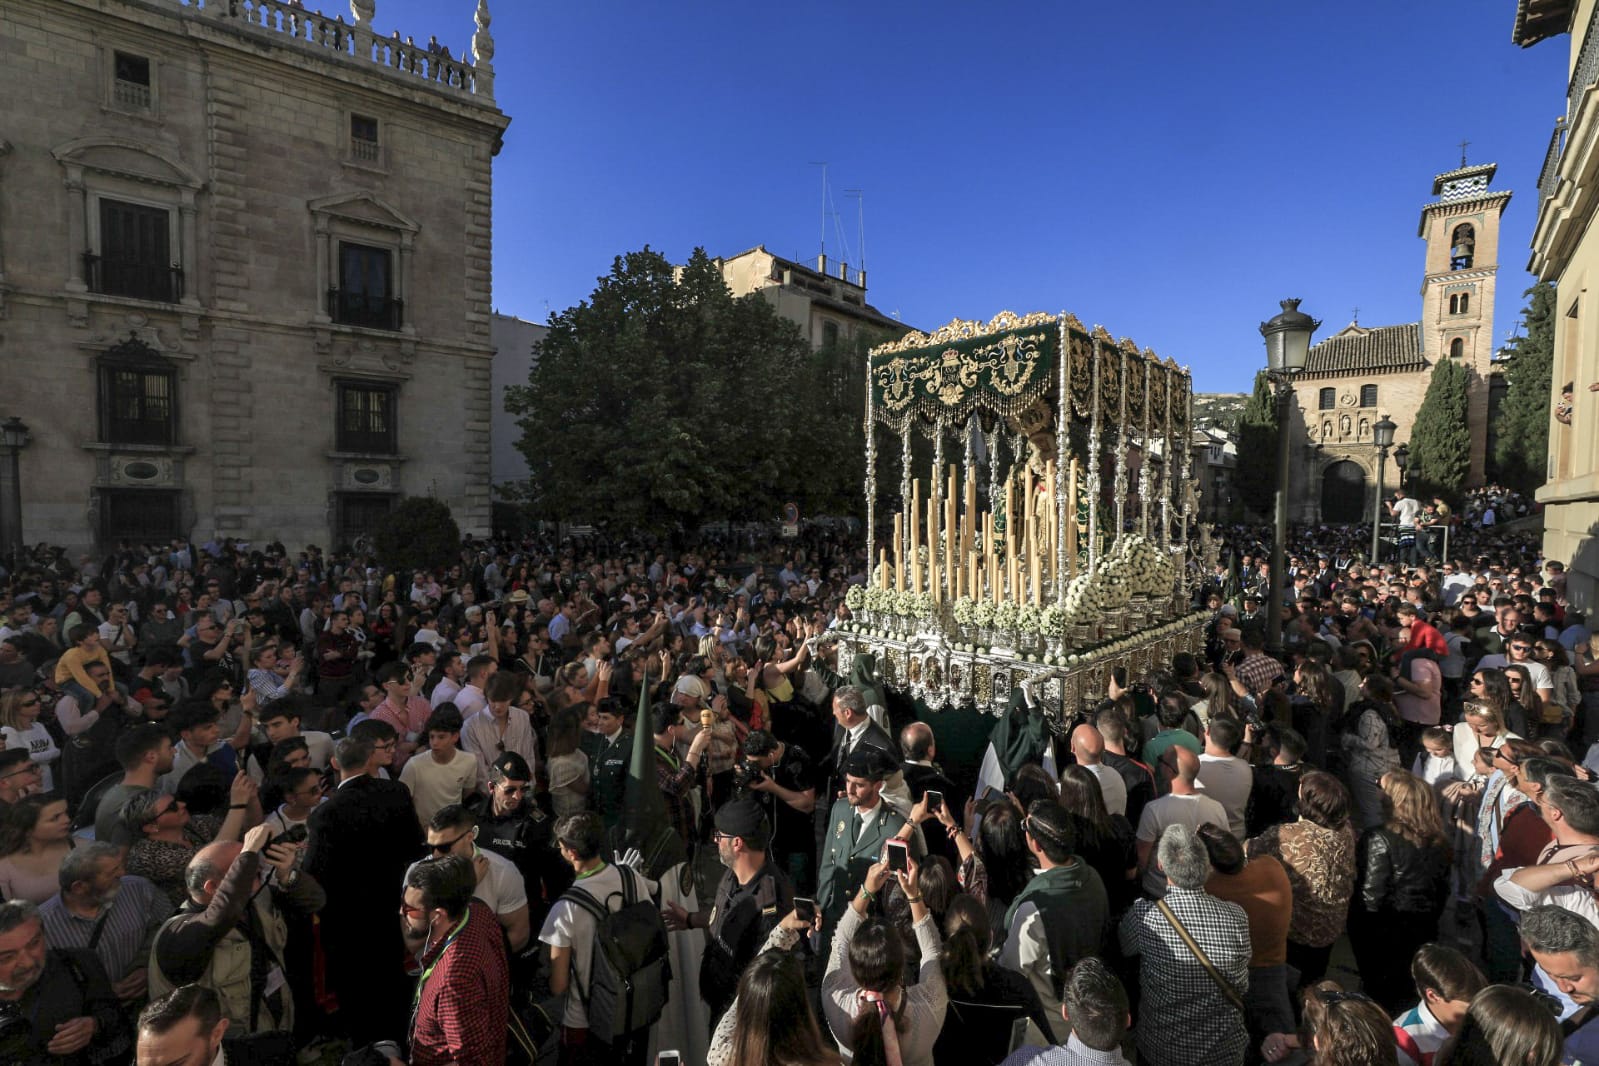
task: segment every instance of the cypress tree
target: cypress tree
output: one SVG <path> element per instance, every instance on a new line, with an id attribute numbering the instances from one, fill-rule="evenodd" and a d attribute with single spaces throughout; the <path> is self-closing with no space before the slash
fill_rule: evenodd
<path id="1" fill-rule="evenodd" d="M 1412 494 L 1424 500 L 1435 494 L 1455 499 L 1469 473 L 1471 443 L 1468 423 L 1470 372 L 1458 361 L 1443 356 L 1435 365 L 1424 400 L 1415 417 L 1409 441 L 1411 475 L 1406 475 Z"/>
<path id="2" fill-rule="evenodd" d="M 1544 483 L 1547 464 L 1555 322 L 1554 286 L 1542 281 L 1525 291 L 1529 301 L 1522 313 L 1523 330 L 1501 353 L 1508 361 L 1506 369 L 1507 389 L 1497 417 L 1497 443 L 1494 457 L 1498 470 L 1497 480 L 1528 495 Z"/>
<path id="3" fill-rule="evenodd" d="M 1238 453 L 1236 484 L 1244 507 L 1255 516 L 1268 519 L 1273 515 L 1277 476 L 1276 468 L 1278 425 L 1276 403 L 1271 382 L 1264 371 L 1257 371 L 1252 395 L 1237 420 L 1236 429 Z"/>

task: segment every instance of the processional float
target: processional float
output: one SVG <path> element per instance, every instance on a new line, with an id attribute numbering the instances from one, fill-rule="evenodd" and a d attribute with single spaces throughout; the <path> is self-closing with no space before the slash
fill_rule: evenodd
<path id="1" fill-rule="evenodd" d="M 866 586 L 849 590 L 852 621 L 840 629 L 841 654 L 872 653 L 886 685 L 907 691 L 933 709 L 967 705 L 995 714 L 1004 712 L 1012 690 L 1026 680 L 1047 716 L 1063 722 L 1103 692 L 1112 669 L 1123 665 L 1134 675 L 1202 644 L 1206 616 L 1189 609 L 1195 576 L 1208 570 L 1215 549 L 1207 528 L 1195 524 L 1198 493 L 1190 456 L 1193 391 L 1188 370 L 1064 313 L 1003 314 L 986 323 L 956 320 L 930 335 L 914 332 L 869 352 L 866 372 L 866 529 L 877 534 L 880 464 L 878 430 L 898 439 L 899 504 Z"/>

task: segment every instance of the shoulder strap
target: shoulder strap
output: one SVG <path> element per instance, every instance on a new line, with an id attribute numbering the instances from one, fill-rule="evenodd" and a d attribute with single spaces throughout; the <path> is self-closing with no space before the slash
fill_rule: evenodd
<path id="1" fill-rule="evenodd" d="M 1425 1060 L 1419 1045 L 1412 1034 L 1398 1025 L 1393 1025 L 1393 1031 L 1397 1047 L 1400 1053 L 1408 1057 L 1415 1066 L 1422 1066 Z"/>
<path id="2" fill-rule="evenodd" d="M 1164 899 L 1155 901 L 1157 906 L 1162 914 L 1171 925 L 1222 992 L 1230 1004 L 1241 1012 L 1245 1012 L 1245 1005 L 1241 996 L 1216 968 L 1198 944 L 1171 910 Z"/>

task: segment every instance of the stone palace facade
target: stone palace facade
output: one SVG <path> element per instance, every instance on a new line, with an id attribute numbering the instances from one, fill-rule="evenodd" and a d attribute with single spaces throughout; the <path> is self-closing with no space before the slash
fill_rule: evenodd
<path id="1" fill-rule="evenodd" d="M 495 105 L 488 2 L 478 1 L 470 59 L 375 30 L 375 0 L 352 0 L 347 18 L 273 0 L 0 0 L 0 283 L 0 419 L 21 416 L 32 437 L 20 455 L 23 538 L 85 548 L 187 535 L 330 546 L 370 530 L 401 496 L 432 494 L 448 503 L 465 533 L 489 532 L 492 163 L 510 120 Z M 472 0 L 444 0 L 429 7 L 458 21 L 445 28 L 457 40 L 474 14 Z"/>

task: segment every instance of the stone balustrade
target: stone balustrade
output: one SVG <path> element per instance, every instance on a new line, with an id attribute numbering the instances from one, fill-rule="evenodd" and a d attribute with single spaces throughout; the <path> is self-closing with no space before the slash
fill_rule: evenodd
<path id="1" fill-rule="evenodd" d="M 487 31 L 488 18 L 486 1 L 478 6 L 478 32 L 473 39 L 478 59 L 447 56 L 437 44 L 418 45 L 396 33 L 386 38 L 374 33 L 363 23 L 348 23 L 342 15 L 330 16 L 287 0 L 168 0 L 174 5 L 198 16 L 217 20 L 250 32 L 270 35 L 289 46 L 345 55 L 350 61 L 383 67 L 401 77 L 424 82 L 441 91 L 465 94 L 491 104 L 494 98 L 493 45 Z M 371 3 L 357 6 L 370 12 Z"/>

